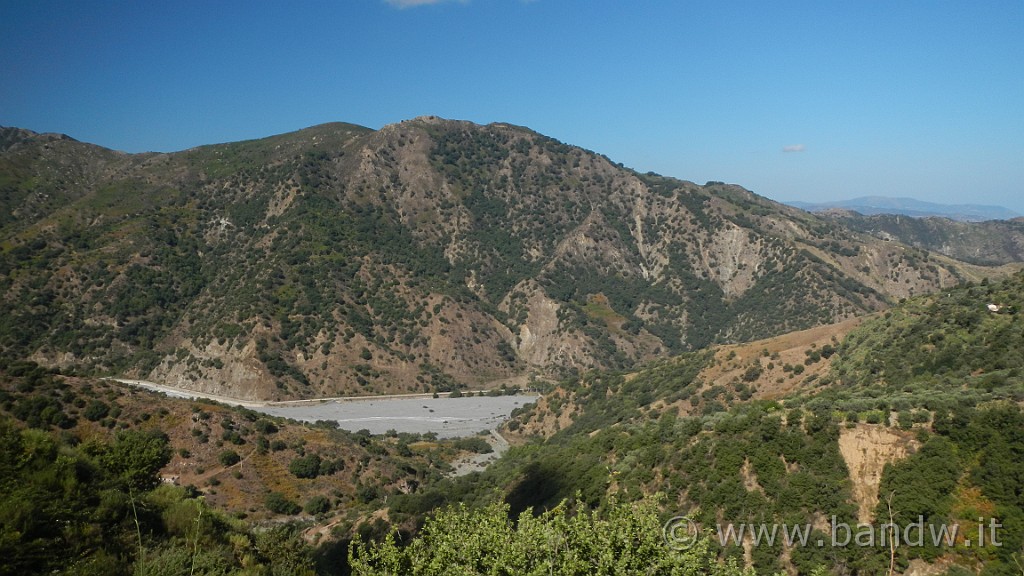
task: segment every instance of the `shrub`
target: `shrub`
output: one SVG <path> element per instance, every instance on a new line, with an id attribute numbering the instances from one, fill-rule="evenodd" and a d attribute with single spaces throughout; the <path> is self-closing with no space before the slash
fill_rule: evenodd
<path id="1" fill-rule="evenodd" d="M 265 499 L 265 505 L 268 510 L 278 514 L 293 515 L 298 513 L 302 510 L 300 506 L 290 500 L 285 496 L 278 492 L 269 492 Z"/>
<path id="2" fill-rule="evenodd" d="M 257 431 L 261 433 L 267 435 L 276 433 L 278 430 L 277 426 L 272 422 L 268 420 L 264 419 L 260 419 L 254 425 Z"/>
<path id="3" fill-rule="evenodd" d="M 316 478 L 320 473 L 321 457 L 315 453 L 310 455 L 294 459 L 290 463 L 288 468 L 291 473 L 297 477 L 309 479 Z"/>
<path id="4" fill-rule="evenodd" d="M 306 503 L 304 509 L 305 512 L 312 515 L 316 515 L 323 514 L 329 511 L 331 507 L 330 500 L 326 497 L 322 495 L 318 495 L 310 498 Z"/>
<path id="5" fill-rule="evenodd" d="M 454 447 L 459 450 L 463 450 L 481 454 L 485 454 L 493 452 L 493 449 L 489 443 L 484 439 L 475 435 L 474 437 L 460 438 L 454 442 Z"/>
<path id="6" fill-rule="evenodd" d="M 101 420 L 109 415 L 109 406 L 100 400 L 92 400 L 82 414 L 90 421 L 95 422 Z"/>
<path id="7" fill-rule="evenodd" d="M 747 368 L 747 369 L 742 376 L 742 379 L 746 382 L 753 382 L 757 380 L 762 374 L 762 366 L 758 363 L 756 363 Z"/>
<path id="8" fill-rule="evenodd" d="M 232 449 L 222 451 L 219 455 L 219 460 L 222 465 L 226 467 L 232 466 L 238 463 L 241 459 L 240 455 Z"/>
<path id="9" fill-rule="evenodd" d="M 367 542 L 367 537 L 359 532 L 350 549 L 352 573 L 359 576 L 394 572 L 396 567 L 405 567 L 404 573 L 431 574 L 448 573 L 469 574 L 478 572 L 480 566 L 502 566 L 504 573 L 569 575 L 583 572 L 598 574 L 688 574 L 712 576 L 740 576 L 744 574 L 735 561 L 717 562 L 707 534 L 695 535 L 681 551 L 666 545 L 656 503 L 649 499 L 638 504 L 617 504 L 602 513 L 583 512 L 571 517 L 566 502 L 536 517 L 530 512 L 524 512 L 517 520 L 511 519 L 508 505 L 494 504 L 482 509 L 473 509 L 463 506 L 442 510 L 408 546 L 399 546 L 392 534 L 376 542 Z"/>

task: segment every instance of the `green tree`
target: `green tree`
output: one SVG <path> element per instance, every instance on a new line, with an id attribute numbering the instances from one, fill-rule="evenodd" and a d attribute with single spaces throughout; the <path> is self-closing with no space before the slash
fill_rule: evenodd
<path id="1" fill-rule="evenodd" d="M 298 478 L 310 479 L 315 478 L 319 475 L 322 461 L 320 456 L 316 454 L 311 454 L 306 456 L 297 458 L 291 461 L 288 467 L 290 472 Z"/>
<path id="2" fill-rule="evenodd" d="M 89 420 L 94 422 L 105 418 L 110 412 L 109 407 L 107 404 L 99 400 L 92 400 L 84 410 L 83 415 Z"/>
<path id="3" fill-rule="evenodd" d="M 268 510 L 275 513 L 289 515 L 298 514 L 301 510 L 300 506 L 279 492 L 270 492 L 265 499 L 265 504 Z"/>
<path id="4" fill-rule="evenodd" d="M 159 483 L 159 471 L 170 461 L 171 453 L 166 434 L 157 429 L 145 431 L 137 431 L 131 430 L 118 433 L 114 444 L 103 457 L 103 464 L 117 476 L 132 490 L 149 490 Z"/>
<path id="5" fill-rule="evenodd" d="M 578 511 L 572 514 L 566 501 L 537 517 L 527 510 L 514 523 L 509 517 L 509 507 L 505 504 L 492 504 L 484 508 L 474 509 L 461 505 L 444 510 L 425 524 L 421 534 L 405 547 L 398 547 L 393 532 L 380 543 L 368 543 L 357 537 L 350 547 L 349 558 L 354 575 L 404 574 L 422 576 L 461 574 L 528 575 L 617 575 L 621 574 L 738 576 L 754 574 L 738 568 L 735 562 L 721 563 L 716 559 L 708 534 L 696 538 L 686 550 L 675 550 L 664 542 L 663 524 L 658 515 L 656 499 L 648 499 L 635 504 L 612 503 L 602 511 Z"/>
<path id="6" fill-rule="evenodd" d="M 302 538 L 295 526 L 282 526 L 260 532 L 256 538 L 256 546 L 264 562 L 269 565 L 269 576 L 315 576 L 312 552 L 309 546 Z"/>
<path id="7" fill-rule="evenodd" d="M 240 461 L 241 457 L 236 451 L 228 449 L 223 451 L 219 455 L 219 460 L 223 466 L 228 467 L 232 466 Z"/>
<path id="8" fill-rule="evenodd" d="M 315 515 L 323 514 L 329 511 L 331 507 L 330 500 L 325 496 L 321 495 L 317 495 L 310 498 L 306 503 L 303 510 L 308 514 Z"/>

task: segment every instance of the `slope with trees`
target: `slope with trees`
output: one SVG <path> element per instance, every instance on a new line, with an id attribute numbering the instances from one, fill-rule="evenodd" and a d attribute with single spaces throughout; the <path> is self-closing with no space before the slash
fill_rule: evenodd
<path id="1" fill-rule="evenodd" d="M 828 220 L 783 206 L 736 186 L 713 182 L 703 185 L 631 171 L 600 156 L 522 128 L 422 118 L 374 130 L 334 123 L 259 140 L 207 146 L 169 154 L 121 154 L 63 137 L 6 129 L 0 157 L 0 196 L 7 219 L 0 222 L 0 355 L 85 374 L 119 373 L 242 398 L 287 398 L 451 389 L 536 371 L 553 377 L 593 368 L 622 368 L 715 343 L 744 341 L 840 320 L 885 307 L 899 298 L 999 273 L 855 233 Z"/>

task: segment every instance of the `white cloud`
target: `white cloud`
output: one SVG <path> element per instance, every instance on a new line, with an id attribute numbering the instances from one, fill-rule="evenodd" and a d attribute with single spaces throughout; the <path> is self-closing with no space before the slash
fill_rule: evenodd
<path id="1" fill-rule="evenodd" d="M 416 7 L 420 6 L 431 5 L 455 1 L 461 3 L 465 3 L 469 0 L 384 0 L 384 2 L 396 8 L 403 9 Z"/>
<path id="2" fill-rule="evenodd" d="M 803 152 L 806 148 L 804 144 L 796 144 L 794 145 L 789 145 L 782 147 L 782 151 L 787 153 L 794 152 Z"/>

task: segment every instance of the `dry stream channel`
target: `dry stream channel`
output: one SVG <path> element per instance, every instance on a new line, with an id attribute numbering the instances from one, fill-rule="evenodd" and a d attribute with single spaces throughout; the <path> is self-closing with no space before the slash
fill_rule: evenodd
<path id="1" fill-rule="evenodd" d="M 307 422 L 336 421 L 339 428 L 351 431 L 367 430 L 372 434 L 384 434 L 390 431 L 422 434 L 435 433 L 438 438 L 465 437 L 487 432 L 485 437 L 494 449 L 494 453 L 477 455 L 456 463 L 456 475 L 481 468 L 507 450 L 508 444 L 495 429 L 510 416 L 513 410 L 536 401 L 538 396 L 531 394 L 492 396 L 466 396 L 451 398 L 444 395 L 434 398 L 431 394 L 399 395 L 372 397 L 352 397 L 284 402 L 262 402 L 237 399 L 166 386 L 146 381 L 111 378 L 111 380 L 181 398 L 205 398 L 227 404 L 238 405 L 265 414 Z"/>

